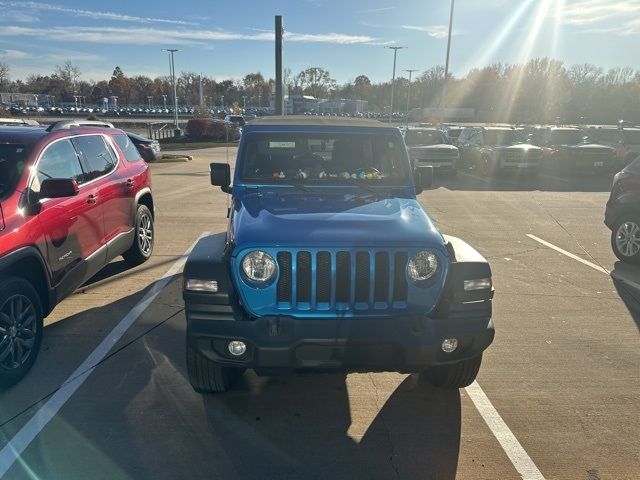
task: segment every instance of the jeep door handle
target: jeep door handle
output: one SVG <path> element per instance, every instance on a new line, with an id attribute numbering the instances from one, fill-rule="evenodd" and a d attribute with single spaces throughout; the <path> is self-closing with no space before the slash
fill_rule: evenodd
<path id="1" fill-rule="evenodd" d="M 98 195 L 94 194 L 90 194 L 87 198 L 87 203 L 90 204 L 96 204 L 98 200 Z"/>
<path id="2" fill-rule="evenodd" d="M 131 179 L 128 179 L 126 182 L 126 186 L 129 188 L 133 188 L 135 185 L 135 181 Z"/>

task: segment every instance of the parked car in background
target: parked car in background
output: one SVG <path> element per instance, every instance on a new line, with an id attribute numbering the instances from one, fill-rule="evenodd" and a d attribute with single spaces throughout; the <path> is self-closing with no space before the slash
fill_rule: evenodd
<path id="1" fill-rule="evenodd" d="M 435 128 L 408 127 L 408 128 L 401 130 L 404 138 L 407 150 L 412 166 L 421 165 L 431 165 L 438 172 L 442 172 L 451 175 L 456 175 L 459 157 L 458 148 L 452 145 L 446 135 L 442 130 Z"/>
<path id="2" fill-rule="evenodd" d="M 443 129 L 445 133 L 451 141 L 451 144 L 457 146 L 459 137 L 461 133 L 464 129 L 464 127 L 452 125 L 446 125 Z"/>
<path id="3" fill-rule="evenodd" d="M 0 127 L 0 273 L 0 387 L 12 386 L 28 373 L 38 354 L 43 334 L 43 320 L 60 301 L 93 276 L 114 258 L 121 256 L 132 265 L 140 264 L 151 256 L 154 244 L 154 212 L 149 169 L 123 131 L 98 122 L 61 121 L 47 127 Z"/>
<path id="4" fill-rule="evenodd" d="M 239 127 L 243 127 L 246 123 L 245 118 L 241 115 L 226 115 L 224 120 L 233 124 Z"/>
<path id="5" fill-rule="evenodd" d="M 601 145 L 606 145 L 616 149 L 619 168 L 621 169 L 632 163 L 634 160 L 640 156 L 640 127 L 606 127 L 591 127 L 587 130 L 588 136 Z"/>
<path id="6" fill-rule="evenodd" d="M 129 139 L 137 149 L 143 159 L 148 162 L 154 162 L 162 159 L 162 153 L 160 143 L 156 140 L 150 139 L 131 132 L 126 132 Z"/>
<path id="7" fill-rule="evenodd" d="M 532 143 L 540 146 L 544 152 L 544 160 L 543 164 L 546 169 L 559 173 L 571 174 L 603 172 L 610 173 L 616 170 L 616 150 L 611 147 L 595 143 L 589 139 L 587 132 L 575 127 L 542 127 L 534 130 L 530 136 Z"/>
<path id="8" fill-rule="evenodd" d="M 234 124 L 223 120 L 210 118 L 208 119 L 199 119 L 190 119 L 187 123 L 185 130 L 186 135 L 192 138 L 216 140 L 217 141 L 235 141 L 239 139 L 240 135 L 240 129 Z"/>
<path id="9" fill-rule="evenodd" d="M 640 157 L 637 157 L 634 161 L 614 176 L 612 188 L 605 210 L 605 223 L 611 231 L 611 244 L 614 254 L 622 261 L 633 263 L 640 263 Z"/>
<path id="10" fill-rule="evenodd" d="M 507 127 L 469 127 L 462 131 L 458 140 L 458 146 L 463 156 L 465 165 L 469 165 L 484 175 L 490 176 L 503 171 L 513 171 L 521 173 L 537 174 L 542 160 L 542 149 L 534 145 L 529 144 L 515 129 Z"/>

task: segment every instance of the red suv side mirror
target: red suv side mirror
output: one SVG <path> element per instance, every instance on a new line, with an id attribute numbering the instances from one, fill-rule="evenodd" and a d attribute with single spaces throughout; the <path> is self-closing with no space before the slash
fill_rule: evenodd
<path id="1" fill-rule="evenodd" d="M 58 198 L 69 197 L 77 195 L 80 190 L 76 181 L 72 179 L 54 178 L 50 179 L 46 179 L 42 181 L 39 194 L 39 198 Z"/>

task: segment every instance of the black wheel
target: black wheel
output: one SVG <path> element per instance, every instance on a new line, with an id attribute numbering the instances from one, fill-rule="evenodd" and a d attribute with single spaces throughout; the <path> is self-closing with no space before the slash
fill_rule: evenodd
<path id="1" fill-rule="evenodd" d="M 632 214 L 623 214 L 615 223 L 612 229 L 611 238 L 611 246 L 616 257 L 622 261 L 630 263 L 640 263 L 640 217 Z"/>
<path id="2" fill-rule="evenodd" d="M 199 393 L 221 393 L 227 391 L 232 384 L 244 374 L 244 369 L 228 367 L 223 366 L 201 354 L 187 343 L 187 369 L 190 382 L 194 390 Z"/>
<path id="3" fill-rule="evenodd" d="M 431 384 L 437 387 L 449 389 L 456 389 L 463 388 L 469 385 L 475 380 L 480 368 L 482 360 L 482 353 L 476 357 L 451 364 L 440 365 L 427 368 L 423 373 Z"/>
<path id="4" fill-rule="evenodd" d="M 149 259 L 152 253 L 154 245 L 154 221 L 151 213 L 147 206 L 143 205 L 138 205 L 135 217 L 135 237 L 132 246 L 122 255 L 126 262 L 132 265 L 139 265 Z"/>
<path id="5" fill-rule="evenodd" d="M 40 299 L 34 287 L 26 280 L 16 277 L 0 278 L 0 388 L 10 387 L 18 382 L 28 373 L 36 359 L 41 346 L 43 330 L 43 317 Z"/>

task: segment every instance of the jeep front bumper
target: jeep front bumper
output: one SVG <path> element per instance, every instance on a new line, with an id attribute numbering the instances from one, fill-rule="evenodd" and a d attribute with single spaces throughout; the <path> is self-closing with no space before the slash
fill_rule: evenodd
<path id="1" fill-rule="evenodd" d="M 490 317 L 455 319 L 433 319 L 425 317 L 343 318 L 300 319 L 289 317 L 265 317 L 244 321 L 208 319 L 201 314 L 192 319 L 187 312 L 188 331 L 187 337 L 191 347 L 222 365 L 271 370 L 327 369 L 381 371 L 418 372 L 428 366 L 453 362 L 477 356 L 490 345 L 494 337 L 494 329 Z M 228 342 L 241 339 L 247 346 L 247 351 L 240 358 L 228 352 Z M 440 346 L 445 338 L 457 338 L 458 346 L 452 353 L 445 353 Z"/>

